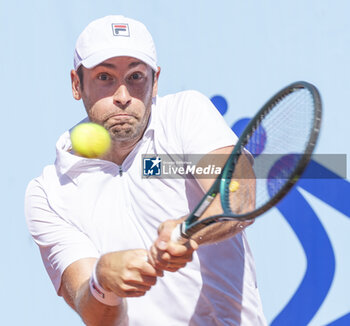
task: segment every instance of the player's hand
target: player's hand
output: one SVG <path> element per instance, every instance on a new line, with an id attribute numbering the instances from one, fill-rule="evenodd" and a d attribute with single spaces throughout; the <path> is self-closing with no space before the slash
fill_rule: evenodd
<path id="1" fill-rule="evenodd" d="M 106 253 L 99 260 L 96 269 L 96 273 L 98 281 L 105 290 L 113 292 L 121 297 L 136 297 L 143 296 L 152 286 L 156 284 L 157 277 L 163 276 L 163 272 L 158 270 L 149 263 L 147 257 L 147 251 L 143 249 L 138 249 L 134 250 L 130 250 Z"/>
<path id="2" fill-rule="evenodd" d="M 197 243 L 193 239 L 181 244 L 171 241 L 171 234 L 174 229 L 179 222 L 178 220 L 169 220 L 162 223 L 158 229 L 158 237 L 152 246 L 149 253 L 149 260 L 155 268 L 167 271 L 174 272 L 183 267 L 189 262 L 192 261 L 193 253 L 198 247 Z"/>

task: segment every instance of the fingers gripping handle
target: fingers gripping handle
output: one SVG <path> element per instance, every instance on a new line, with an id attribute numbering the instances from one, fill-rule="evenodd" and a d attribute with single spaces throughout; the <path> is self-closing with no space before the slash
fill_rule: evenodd
<path id="1" fill-rule="evenodd" d="M 178 243 L 183 243 L 187 241 L 187 238 L 183 236 L 185 235 L 182 231 L 183 227 L 183 223 L 180 224 L 178 224 L 172 232 L 171 237 L 171 241 Z"/>

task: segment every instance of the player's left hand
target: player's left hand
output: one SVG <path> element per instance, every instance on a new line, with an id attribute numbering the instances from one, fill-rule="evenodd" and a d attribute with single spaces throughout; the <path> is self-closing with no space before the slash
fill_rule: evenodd
<path id="1" fill-rule="evenodd" d="M 164 222 L 159 226 L 158 231 L 158 237 L 152 246 L 149 252 L 149 261 L 155 268 L 167 271 L 174 272 L 183 267 L 189 262 L 192 261 L 193 253 L 198 247 L 198 245 L 194 240 L 190 240 L 182 244 L 171 241 L 171 234 L 174 229 L 179 222 L 179 220 L 169 220 Z"/>

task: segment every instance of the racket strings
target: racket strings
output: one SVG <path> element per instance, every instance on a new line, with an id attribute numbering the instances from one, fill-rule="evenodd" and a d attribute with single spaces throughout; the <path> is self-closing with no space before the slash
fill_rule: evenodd
<path id="1" fill-rule="evenodd" d="M 256 184 L 255 179 L 255 173 L 253 169 L 251 154 L 241 154 L 236 163 L 234 172 L 231 180 L 229 186 L 229 191 L 225 193 L 226 199 L 229 203 L 230 212 L 237 215 L 241 215 L 253 210 L 255 206 L 255 188 Z"/>
<path id="2" fill-rule="evenodd" d="M 313 122 L 313 112 L 306 108 L 313 109 L 313 99 L 310 93 L 305 90 L 300 90 L 291 94 L 279 101 L 274 109 L 261 122 L 260 128 L 264 129 L 268 138 L 265 143 L 264 153 L 269 153 L 276 154 L 288 152 L 302 152 L 307 145 L 309 138 L 310 130 L 310 126 Z M 253 141 L 259 137 L 255 135 Z M 250 146 L 255 147 L 254 142 Z"/>
<path id="3" fill-rule="evenodd" d="M 227 191 L 224 198 L 229 201 L 229 205 L 232 213 L 236 214 L 240 214 L 258 209 L 267 203 L 273 197 L 288 183 L 298 167 L 309 144 L 314 122 L 315 110 L 314 98 L 309 90 L 305 88 L 298 88 L 276 100 L 263 117 L 257 121 L 250 136 L 243 145 L 252 155 L 254 159 L 253 165 L 247 159 L 247 155 L 241 155 L 236 164 L 235 171 L 231 178 L 239 182 L 239 188 L 234 191 Z M 244 205 L 236 203 L 243 201 Z"/>

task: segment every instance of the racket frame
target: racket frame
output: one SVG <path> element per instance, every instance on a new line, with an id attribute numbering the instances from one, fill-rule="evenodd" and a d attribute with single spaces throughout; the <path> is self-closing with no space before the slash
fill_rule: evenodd
<path id="1" fill-rule="evenodd" d="M 244 221 L 253 219 L 262 214 L 277 204 L 289 191 L 301 176 L 308 164 L 316 144 L 321 124 L 322 110 L 321 98 L 317 89 L 314 85 L 304 81 L 300 81 L 288 85 L 267 101 L 265 105 L 260 109 L 244 130 L 227 160 L 221 173 L 214 182 L 211 187 L 185 221 L 179 225 L 174 238 L 180 238 L 187 239 L 203 228 L 214 223 L 226 221 Z M 314 119 L 311 134 L 306 149 L 303 154 L 292 175 L 283 187 L 264 205 L 253 211 L 243 214 L 233 214 L 230 209 L 229 205 L 227 188 L 228 188 L 238 160 L 244 151 L 244 146 L 249 140 L 254 131 L 263 119 L 265 115 L 269 113 L 281 99 L 299 89 L 308 89 L 313 98 L 314 104 Z M 219 193 L 223 210 L 222 214 L 216 215 L 200 220 L 198 220 Z"/>

